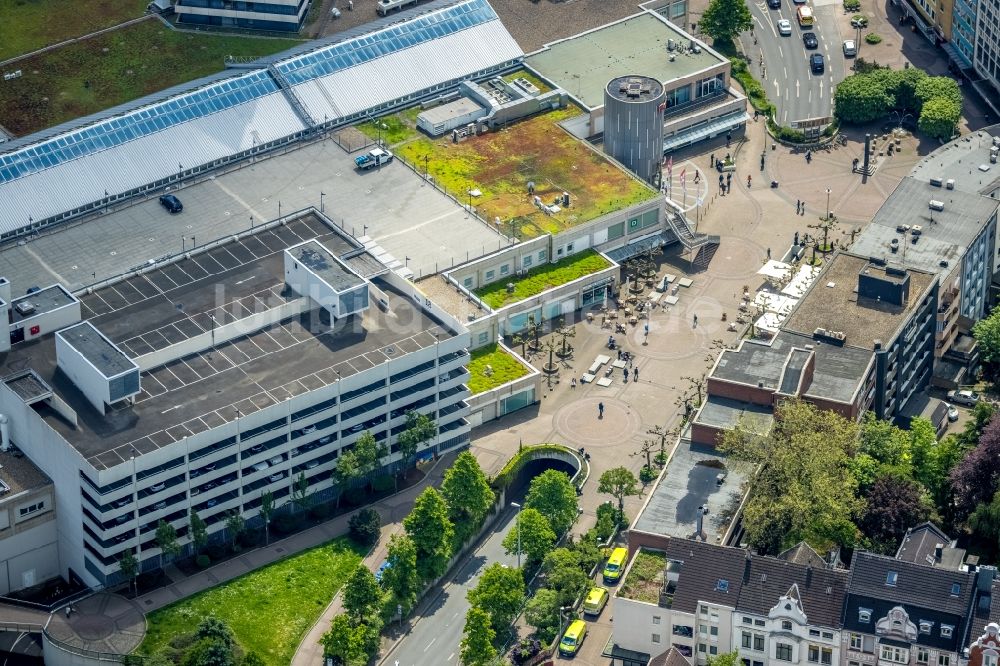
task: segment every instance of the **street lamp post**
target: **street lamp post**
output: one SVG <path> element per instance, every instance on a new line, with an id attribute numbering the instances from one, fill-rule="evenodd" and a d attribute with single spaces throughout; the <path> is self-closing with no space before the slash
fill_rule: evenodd
<path id="1" fill-rule="evenodd" d="M 320 212 L 323 213 L 324 211 L 324 201 L 325 193 L 321 191 L 320 194 Z"/>
<path id="2" fill-rule="evenodd" d="M 517 509 L 516 523 L 517 535 L 517 565 L 520 570 L 521 567 L 521 541 L 520 518 L 522 506 L 519 503 L 511 502 L 511 506 Z"/>
<path id="3" fill-rule="evenodd" d="M 826 190 L 827 199 L 826 208 L 826 221 L 830 220 L 831 213 L 830 208 L 830 202 L 831 188 L 827 187 Z"/>

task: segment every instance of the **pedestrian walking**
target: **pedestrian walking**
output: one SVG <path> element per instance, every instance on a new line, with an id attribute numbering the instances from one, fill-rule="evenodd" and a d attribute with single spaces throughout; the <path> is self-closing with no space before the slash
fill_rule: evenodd
<path id="1" fill-rule="evenodd" d="M 624 383 L 628 383 L 629 379 L 629 373 L 627 367 L 623 368 L 624 382 Z"/>
<path id="2" fill-rule="evenodd" d="M 751 186 L 751 175 L 748 174 L 747 177 L 747 187 L 750 188 Z"/>
<path id="3" fill-rule="evenodd" d="M 698 323 L 698 318 L 697 314 L 694 314 L 693 317 L 693 325 L 696 327 Z"/>
<path id="4" fill-rule="evenodd" d="M 634 368 L 634 373 L 633 378 L 635 382 L 637 382 L 639 377 L 639 370 L 638 368 Z"/>
<path id="5" fill-rule="evenodd" d="M 604 407 L 603 402 L 599 402 L 598 406 L 599 414 L 599 419 L 603 419 Z"/>
<path id="6" fill-rule="evenodd" d="M 620 348 L 618 351 L 617 349 L 617 354 L 618 360 L 621 360 L 622 356 L 622 351 Z"/>
<path id="7" fill-rule="evenodd" d="M 571 389 L 575 389 L 577 384 L 575 376 L 571 381 Z"/>
<path id="8" fill-rule="evenodd" d="M 767 250 L 767 257 L 769 261 L 771 258 L 771 248 L 768 247 Z"/>
<path id="9" fill-rule="evenodd" d="M 727 133 L 726 138 L 726 147 L 729 148 L 731 143 L 731 133 Z"/>
<path id="10" fill-rule="evenodd" d="M 801 205 L 801 200 L 797 199 L 796 204 L 796 212 L 798 215 Z"/>
<path id="11" fill-rule="evenodd" d="M 700 182 L 700 173 L 701 172 L 697 171 L 695 173 L 694 183 L 697 184 Z"/>

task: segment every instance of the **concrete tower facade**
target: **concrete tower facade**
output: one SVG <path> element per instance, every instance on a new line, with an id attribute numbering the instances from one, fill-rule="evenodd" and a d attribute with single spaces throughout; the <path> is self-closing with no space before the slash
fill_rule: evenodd
<path id="1" fill-rule="evenodd" d="M 658 183 L 660 165 L 663 154 L 663 113 L 665 106 L 665 93 L 663 85 L 654 78 L 643 76 L 625 76 L 612 79 L 605 89 L 604 152 L 616 159 L 642 179 L 652 184 Z"/>

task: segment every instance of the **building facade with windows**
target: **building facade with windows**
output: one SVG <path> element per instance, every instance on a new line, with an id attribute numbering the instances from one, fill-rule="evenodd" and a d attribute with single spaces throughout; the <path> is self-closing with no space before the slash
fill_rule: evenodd
<path id="1" fill-rule="evenodd" d="M 977 574 L 960 569 L 919 564 L 900 559 L 859 551 L 852 562 L 846 602 L 844 606 L 841 666 L 959 666 L 971 617 Z"/>
<path id="2" fill-rule="evenodd" d="M 177 0 L 174 7 L 179 23 L 224 28 L 241 28 L 272 31 L 297 32 L 310 6 L 309 0 L 271 0 L 267 2 L 257 2 L 237 0 Z"/>
<path id="3" fill-rule="evenodd" d="M 0 595 L 31 587 L 55 577 L 60 573 L 55 503 L 52 481 L 18 450 L 11 447 L 9 451 L 0 449 Z M 0 432 L 8 427 L 0 415 Z"/>
<path id="4" fill-rule="evenodd" d="M 256 229 L 241 240 L 193 253 L 82 295 L 84 321 L 52 332 L 41 318 L 41 336 L 1 354 L 0 413 L 9 417 L 9 439 L 53 481 L 52 493 L 61 510 L 57 514 L 59 558 L 64 575 L 72 571 L 90 585 L 111 585 L 119 580 L 118 562 L 126 549 L 139 556 L 144 570 L 159 566 L 155 532 L 160 520 L 173 524 L 185 546 L 190 514 L 197 511 L 213 537 L 221 537 L 230 511 L 256 521 L 265 492 L 272 494 L 278 507 L 288 505 L 296 479 L 305 478 L 314 501 L 330 500 L 345 487 L 334 485 L 333 470 L 341 453 L 368 431 L 389 451 L 380 464 L 393 469 L 401 461 L 396 441 L 411 410 L 426 414 L 437 423 L 437 435 L 420 449 L 419 457 L 468 444 L 468 332 L 460 323 L 365 251 L 362 245 L 312 214 L 307 215 Z M 114 389 L 121 370 L 135 368 L 137 391 Z M 248 261 L 237 265 L 233 250 Z"/>

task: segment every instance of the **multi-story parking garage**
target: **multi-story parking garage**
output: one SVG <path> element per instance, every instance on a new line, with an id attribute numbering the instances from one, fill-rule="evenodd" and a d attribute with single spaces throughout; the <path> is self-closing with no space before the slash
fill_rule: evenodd
<path id="1" fill-rule="evenodd" d="M 451 316 L 431 309 L 409 283 L 388 270 L 355 241 L 315 215 L 306 215 L 154 266 L 78 298 L 56 287 L 11 300 L 9 285 L 0 298 L 29 338 L 0 355 L 0 365 L 18 371 L 6 376 L 0 389 L 0 412 L 9 418 L 9 438 L 53 479 L 58 511 L 60 561 L 93 585 L 114 582 L 123 550 L 133 549 L 148 569 L 157 566 L 156 525 L 163 519 L 184 533 L 192 510 L 199 512 L 213 534 L 222 530 L 229 512 L 255 517 L 265 491 L 273 492 L 277 505 L 289 501 L 293 482 L 302 473 L 319 497 L 332 493 L 331 475 L 338 456 L 368 430 L 391 450 L 385 465 L 398 461 L 395 442 L 411 409 L 433 417 L 439 434 L 424 450 L 439 451 L 468 443 L 467 330 Z"/>

